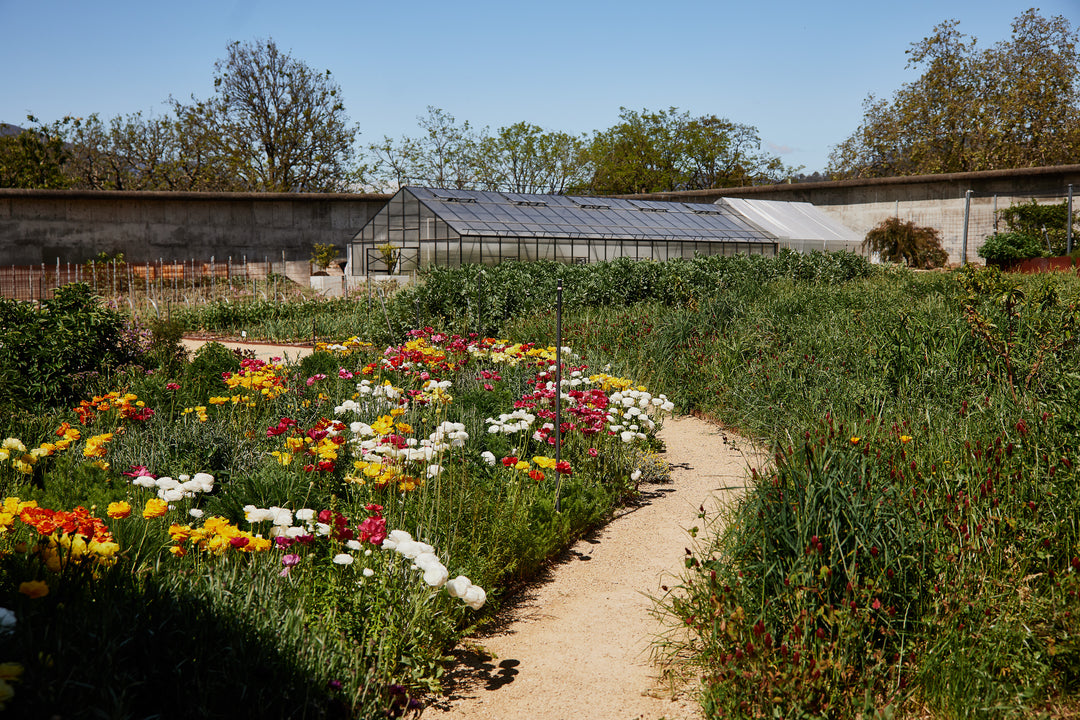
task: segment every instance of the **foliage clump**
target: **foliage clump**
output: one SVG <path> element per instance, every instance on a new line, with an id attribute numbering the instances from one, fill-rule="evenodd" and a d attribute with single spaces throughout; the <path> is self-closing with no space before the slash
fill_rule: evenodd
<path id="1" fill-rule="evenodd" d="M 41 404 L 51 405 L 73 401 L 93 385 L 95 379 L 129 363 L 142 360 L 136 343 L 125 341 L 125 317 L 115 310 L 102 306 L 85 283 L 57 288 L 53 297 L 38 304 L 0 298 L 0 408 L 26 408 Z"/>
<path id="2" fill-rule="evenodd" d="M 948 263 L 948 255 L 941 246 L 940 235 L 936 229 L 928 227 L 915 225 L 913 221 L 902 221 L 894 216 L 885 220 L 867 233 L 862 245 L 864 249 L 880 253 L 883 260 L 896 263 L 903 263 L 909 267 L 927 269 L 943 267 Z"/>

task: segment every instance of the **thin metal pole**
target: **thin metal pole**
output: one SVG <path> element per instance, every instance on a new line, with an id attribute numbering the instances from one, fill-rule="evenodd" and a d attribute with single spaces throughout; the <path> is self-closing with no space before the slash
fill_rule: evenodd
<path id="1" fill-rule="evenodd" d="M 563 281 L 560 277 L 557 281 L 556 304 L 556 344 L 555 397 L 555 446 L 557 485 L 556 489 L 555 506 L 556 512 L 561 512 L 561 485 L 562 473 L 557 471 L 561 460 L 561 363 L 562 329 L 561 314 L 562 306 Z"/>
<path id="2" fill-rule="evenodd" d="M 484 274 L 484 270 L 482 269 L 478 272 L 477 279 L 477 308 L 478 334 L 482 340 L 484 333 L 482 318 L 482 282 Z"/>
<path id="3" fill-rule="evenodd" d="M 1066 229 L 1066 254 L 1071 254 L 1072 250 L 1073 201 L 1073 185 L 1069 183 L 1068 187 L 1067 206 Z"/>
<path id="4" fill-rule="evenodd" d="M 972 190 L 968 189 L 965 193 L 965 204 L 963 228 L 962 248 L 961 267 L 966 266 L 967 257 L 968 235 L 970 208 L 970 203 L 972 195 Z"/>

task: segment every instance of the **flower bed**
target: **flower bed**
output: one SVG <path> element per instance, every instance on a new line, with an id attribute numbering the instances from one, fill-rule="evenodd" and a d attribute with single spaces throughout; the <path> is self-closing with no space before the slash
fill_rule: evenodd
<path id="1" fill-rule="evenodd" d="M 137 716 L 181 706 L 196 714 L 221 715 L 242 699 L 266 717 L 292 716 L 302 708 L 328 716 L 400 716 L 415 706 L 415 693 L 438 686 L 445 650 L 499 598 L 506 583 L 527 576 L 634 490 L 638 465 L 669 402 L 626 379 L 593 371 L 565 350 L 560 447 L 554 447 L 555 352 L 551 347 L 441 334 L 425 328 L 400 345 L 381 350 L 357 339 L 321 346 L 299 366 L 240 359 L 210 346 L 192 364 L 203 374 L 173 378 L 137 372 L 118 376 L 115 390 L 80 401 L 73 409 L 28 421 L 2 443 L 0 466 L 0 631 L 5 637 L 3 661 L 17 662 L 22 671 L 0 675 L 0 701 L 19 714 L 36 716 L 115 704 L 117 715 Z M 123 696 L 111 695 L 82 658 L 98 655 Z"/>

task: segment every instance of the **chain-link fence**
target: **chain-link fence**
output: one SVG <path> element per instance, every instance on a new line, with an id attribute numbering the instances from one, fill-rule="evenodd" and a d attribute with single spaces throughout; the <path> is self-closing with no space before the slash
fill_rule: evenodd
<path id="1" fill-rule="evenodd" d="M 943 248 L 948 252 L 951 261 L 963 264 L 969 262 L 982 263 L 977 251 L 989 236 L 1008 229 L 1002 210 L 1034 202 L 1040 205 L 1067 205 L 1074 212 L 1078 209 L 1073 206 L 1072 185 L 1056 191 L 1042 192 L 985 192 L 969 191 L 959 198 L 934 202 L 896 202 L 896 216 L 905 221 L 913 221 L 916 225 L 936 228 L 941 235 Z M 1075 249 L 1077 239 L 1074 227 L 1065 254 Z"/>

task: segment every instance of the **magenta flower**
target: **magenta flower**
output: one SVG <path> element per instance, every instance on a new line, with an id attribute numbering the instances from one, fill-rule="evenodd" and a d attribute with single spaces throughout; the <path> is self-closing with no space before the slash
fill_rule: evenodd
<path id="1" fill-rule="evenodd" d="M 284 569 L 278 574 L 282 577 L 287 577 L 291 568 L 300 562 L 300 555 L 290 553 L 283 556 L 281 561 Z"/>

